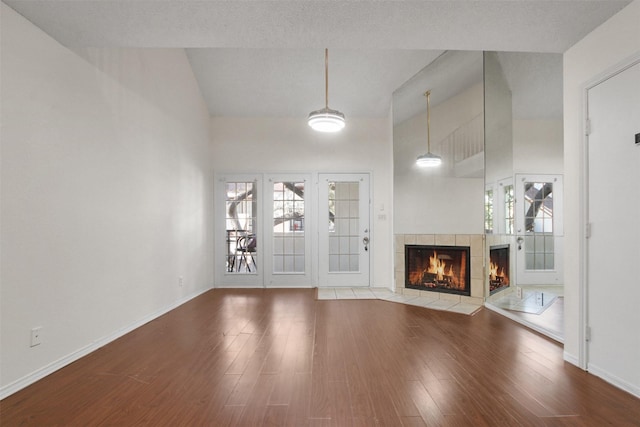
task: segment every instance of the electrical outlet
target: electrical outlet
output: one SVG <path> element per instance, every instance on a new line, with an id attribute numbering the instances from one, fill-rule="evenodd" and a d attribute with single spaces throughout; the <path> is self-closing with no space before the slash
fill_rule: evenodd
<path id="1" fill-rule="evenodd" d="M 31 345 L 29 346 L 33 347 L 41 344 L 41 333 L 42 327 L 36 327 L 31 329 Z"/>
<path id="2" fill-rule="evenodd" d="M 179 287 L 183 287 L 184 283 L 183 277 L 181 275 L 178 279 L 178 283 Z"/>
<path id="3" fill-rule="evenodd" d="M 522 299 L 523 297 L 522 288 L 520 287 L 516 287 L 517 297 L 517 298 Z"/>

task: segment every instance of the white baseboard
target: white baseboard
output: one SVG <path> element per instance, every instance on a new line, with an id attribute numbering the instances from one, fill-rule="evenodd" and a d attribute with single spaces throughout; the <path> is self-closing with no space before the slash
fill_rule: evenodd
<path id="1" fill-rule="evenodd" d="M 5 398 L 28 386 L 75 361 L 113 341 L 149 322 L 161 316 L 211 289 L 207 288 L 198 291 L 179 300 L 139 320 L 116 331 L 112 334 L 99 339 L 90 344 L 75 351 L 4 386 L 0 388 L 0 400 Z"/>
<path id="2" fill-rule="evenodd" d="M 592 374 L 600 378 L 616 387 L 629 393 L 636 397 L 640 398 L 640 386 L 629 383 L 629 382 L 618 377 L 605 370 L 593 365 L 594 364 L 589 364 L 587 370 Z"/>
<path id="3" fill-rule="evenodd" d="M 563 353 L 563 360 L 574 365 L 575 366 L 580 368 L 579 359 L 575 356 L 565 351 Z"/>

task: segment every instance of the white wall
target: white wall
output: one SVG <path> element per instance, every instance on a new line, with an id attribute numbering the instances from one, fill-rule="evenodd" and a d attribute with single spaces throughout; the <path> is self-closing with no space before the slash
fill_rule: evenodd
<path id="1" fill-rule="evenodd" d="M 347 117 L 347 125 L 342 132 L 335 134 L 324 134 L 313 131 L 307 124 L 305 116 L 298 118 L 234 118 L 212 117 L 211 133 L 213 142 L 213 166 L 216 173 L 300 172 L 370 172 L 373 197 L 372 204 L 372 269 L 371 286 L 392 288 L 393 284 L 393 250 L 391 209 L 392 201 L 392 153 L 391 118 L 369 119 Z"/>
<path id="2" fill-rule="evenodd" d="M 565 359 L 575 364 L 584 362 L 580 357 L 583 342 L 580 332 L 580 290 L 584 283 L 582 268 L 584 240 L 581 232 L 584 226 L 583 207 L 585 193 L 582 178 L 584 171 L 584 119 L 583 112 L 585 86 L 621 62 L 640 52 L 640 0 L 634 0 L 631 4 L 599 27 L 567 51 L 564 55 L 564 135 L 565 217 L 569 219 L 565 224 Z M 619 343 L 619 347 L 611 351 L 628 352 L 633 341 Z M 612 168 L 611 173 L 624 174 L 624 170 Z M 612 310 L 616 309 L 616 305 L 610 305 Z M 630 333 L 635 331 L 633 326 Z"/>
<path id="3" fill-rule="evenodd" d="M 513 176 L 513 154 L 514 149 L 513 138 L 513 127 L 512 94 L 496 52 L 484 52 L 484 106 L 485 128 L 485 183 L 496 185 L 498 181 Z"/>
<path id="4" fill-rule="evenodd" d="M 183 50 L 85 49 L 82 57 L 64 47 L 2 3 L 2 43 L 1 272 L 1 393 L 5 396 L 181 302 L 208 289 L 212 284 L 212 173 L 210 163 L 209 115 Z M 30 329 L 42 326 L 42 344 L 30 349 Z M 183 276 L 184 284 L 180 288 L 177 277 Z"/>
<path id="5" fill-rule="evenodd" d="M 563 119 L 550 119 L 540 120 L 513 120 L 513 164 L 514 174 L 522 173 L 545 174 L 562 174 L 564 169 L 563 160 Z"/>
<path id="6" fill-rule="evenodd" d="M 452 159 L 443 158 L 443 165 L 438 168 L 419 168 L 415 162 L 416 158 L 427 151 L 426 111 L 393 127 L 394 187 L 394 234 L 482 234 L 484 230 L 484 178 L 457 178 L 453 177 L 447 163 Z M 461 125 L 470 121 L 483 112 L 483 84 L 478 83 L 465 91 L 431 108 L 431 151 L 436 154 L 440 153 L 438 144 Z"/>

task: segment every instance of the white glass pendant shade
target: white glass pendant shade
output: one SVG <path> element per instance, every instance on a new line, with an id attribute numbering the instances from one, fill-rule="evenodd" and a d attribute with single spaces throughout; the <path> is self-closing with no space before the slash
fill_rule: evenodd
<path id="1" fill-rule="evenodd" d="M 416 164 L 421 167 L 432 167 L 439 166 L 442 162 L 442 158 L 429 152 L 425 154 L 418 156 L 416 160 Z"/>
<path id="2" fill-rule="evenodd" d="M 420 167 L 436 167 L 441 165 L 442 161 L 441 157 L 431 153 L 430 148 L 430 91 L 426 91 L 424 95 L 427 100 L 427 149 L 428 147 L 427 153 L 422 155 L 418 156 L 416 160 L 416 164 Z"/>
<path id="3" fill-rule="evenodd" d="M 336 132 L 342 130 L 345 126 L 345 119 L 344 114 L 338 111 L 327 108 L 322 108 L 324 109 L 314 111 L 309 114 L 308 121 L 309 126 L 313 129 L 320 132 Z"/>

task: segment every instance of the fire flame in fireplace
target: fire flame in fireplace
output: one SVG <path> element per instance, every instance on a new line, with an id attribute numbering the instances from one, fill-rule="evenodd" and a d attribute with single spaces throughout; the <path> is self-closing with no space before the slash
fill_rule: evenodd
<path id="1" fill-rule="evenodd" d="M 498 273 L 499 266 L 498 265 L 493 263 L 494 262 L 490 262 L 490 279 L 492 280 L 496 280 L 496 278 L 499 274 Z M 504 269 L 502 269 L 502 271 L 500 275 L 503 276 L 504 276 Z"/>
<path id="2" fill-rule="evenodd" d="M 440 247 L 413 245 L 407 245 L 405 249 L 406 264 L 405 283 L 407 288 L 469 295 L 469 279 L 468 275 L 469 265 L 468 259 L 469 255 L 469 248 L 463 247 Z"/>
<path id="3" fill-rule="evenodd" d="M 429 273 L 436 274 L 437 280 L 443 280 L 444 275 L 453 276 L 453 270 L 452 266 L 449 266 L 449 271 L 445 274 L 446 264 L 444 261 L 439 259 L 437 254 L 434 250 L 434 255 L 429 257 L 430 263 L 428 271 Z"/>

